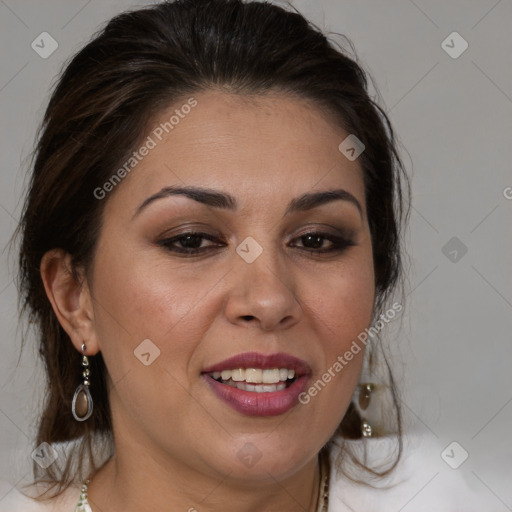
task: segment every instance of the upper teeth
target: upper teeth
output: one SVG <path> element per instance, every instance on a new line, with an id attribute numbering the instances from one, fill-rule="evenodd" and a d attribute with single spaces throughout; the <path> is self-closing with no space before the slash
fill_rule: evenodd
<path id="1" fill-rule="evenodd" d="M 268 369 L 248 368 L 237 368 L 239 369 L 228 370 L 224 370 L 221 372 L 213 372 L 212 375 L 214 379 L 221 379 L 226 381 L 230 379 L 235 382 L 240 382 L 272 384 L 289 379 L 293 379 L 295 376 L 295 372 L 293 369 L 281 368 Z"/>

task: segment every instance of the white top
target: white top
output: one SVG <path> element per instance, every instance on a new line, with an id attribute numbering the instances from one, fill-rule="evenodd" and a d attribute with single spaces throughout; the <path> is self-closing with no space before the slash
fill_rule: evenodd
<path id="1" fill-rule="evenodd" d="M 501 453 L 500 469 L 489 467 L 477 467 L 461 444 L 442 441 L 430 435 L 426 436 L 410 435 L 404 439 L 404 453 L 402 461 L 389 477 L 383 480 L 375 480 L 375 488 L 357 484 L 345 477 L 332 464 L 331 472 L 328 512 L 503 512 L 511 505 L 507 497 L 499 494 L 510 489 L 510 472 L 503 471 L 504 467 L 512 468 L 512 451 L 510 447 Z M 4 483 L 0 488 L 6 492 L 11 489 L 0 502 L 0 512 L 76 512 L 80 493 L 80 486 L 71 487 L 53 503 L 38 503 L 24 496 L 11 485 Z M 387 438 L 366 440 L 373 462 L 389 460 L 389 456 L 396 444 L 394 440 Z M 360 441 L 349 441 L 354 448 L 361 449 Z M 338 450 L 333 448 L 331 460 L 335 458 Z M 360 476 L 368 482 L 368 477 Z"/>

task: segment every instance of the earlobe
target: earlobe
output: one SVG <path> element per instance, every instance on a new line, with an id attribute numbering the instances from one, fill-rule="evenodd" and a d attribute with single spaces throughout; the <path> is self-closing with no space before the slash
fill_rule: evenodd
<path id="1" fill-rule="evenodd" d="M 70 337 L 76 349 L 80 352 L 83 343 L 86 342 L 88 355 L 95 355 L 99 350 L 99 346 L 94 328 L 92 302 L 89 287 L 84 274 L 80 271 L 74 276 L 71 255 L 62 249 L 58 248 L 51 250 L 44 254 L 40 266 L 41 277 L 49 300 L 60 324 Z"/>

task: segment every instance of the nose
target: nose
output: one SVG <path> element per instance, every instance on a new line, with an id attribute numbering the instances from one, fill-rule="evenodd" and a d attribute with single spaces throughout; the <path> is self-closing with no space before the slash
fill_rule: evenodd
<path id="1" fill-rule="evenodd" d="M 296 293 L 296 284 L 292 271 L 278 255 L 265 250 L 253 263 L 248 263 L 239 258 L 229 276 L 231 283 L 225 309 L 226 316 L 231 323 L 246 326 L 251 323 L 255 324 L 262 330 L 267 331 L 288 328 L 295 324 L 300 320 L 302 313 L 302 307 Z"/>

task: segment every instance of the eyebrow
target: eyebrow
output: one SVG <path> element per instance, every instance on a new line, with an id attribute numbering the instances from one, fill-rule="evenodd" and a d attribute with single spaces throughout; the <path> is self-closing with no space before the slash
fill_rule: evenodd
<path id="1" fill-rule="evenodd" d="M 239 208 L 236 198 L 227 193 L 207 188 L 192 186 L 168 186 L 163 188 L 143 201 L 139 206 L 134 214 L 132 219 L 138 215 L 151 203 L 159 199 L 177 195 L 183 195 L 197 202 L 213 208 L 235 211 Z M 285 216 L 296 212 L 307 211 L 336 200 L 340 200 L 349 202 L 356 206 L 361 216 L 363 216 L 362 206 L 358 200 L 349 192 L 343 189 L 334 189 L 325 191 L 306 193 L 298 197 L 291 200 L 285 212 Z"/>

